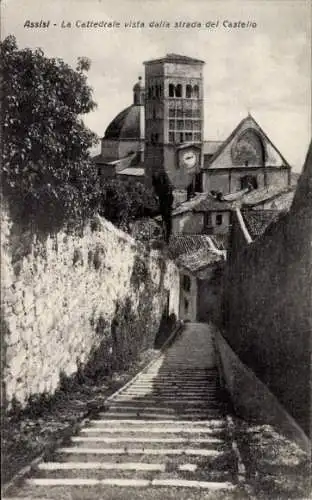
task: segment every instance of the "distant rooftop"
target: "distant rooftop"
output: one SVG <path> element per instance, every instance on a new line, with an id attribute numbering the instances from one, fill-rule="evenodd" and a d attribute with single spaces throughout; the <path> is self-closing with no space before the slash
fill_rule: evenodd
<path id="1" fill-rule="evenodd" d="M 168 62 L 172 63 L 193 64 L 205 64 L 205 62 L 201 60 L 193 58 L 183 55 L 171 53 L 170 53 L 165 56 L 161 58 L 144 62 L 145 65 L 153 64 L 158 63 L 163 63 Z"/>
<path id="2" fill-rule="evenodd" d="M 269 225 L 278 220 L 281 216 L 283 212 L 276 210 L 242 210 L 242 215 L 247 229 L 250 235 L 253 240 L 257 238 L 263 234 Z"/>
<path id="3" fill-rule="evenodd" d="M 176 262 L 178 266 L 182 266 L 192 273 L 198 272 L 212 264 L 221 260 L 222 260 L 222 256 L 210 250 L 200 249 L 190 254 L 184 254 L 179 257 Z"/>
<path id="4" fill-rule="evenodd" d="M 182 266 L 192 273 L 198 272 L 199 271 L 214 263 L 224 259 L 224 253 L 217 248 L 209 235 L 195 234 L 179 234 L 171 236 L 169 244 L 169 256 L 174 259 L 178 266 Z"/>
<path id="5" fill-rule="evenodd" d="M 289 186 L 282 188 L 279 186 L 273 185 L 271 186 L 254 190 L 244 195 L 243 204 L 245 206 L 255 206 L 262 203 L 266 201 L 271 201 L 272 199 L 280 197 L 282 195 L 289 194 L 288 196 L 291 202 L 294 192 L 294 186 Z"/>
<path id="6" fill-rule="evenodd" d="M 205 249 L 205 251 L 213 250 L 214 246 L 209 236 L 200 234 L 188 235 L 190 234 L 177 234 L 171 236 L 169 244 L 169 253 L 171 258 L 175 259 L 184 254 L 191 254 L 201 249 Z"/>

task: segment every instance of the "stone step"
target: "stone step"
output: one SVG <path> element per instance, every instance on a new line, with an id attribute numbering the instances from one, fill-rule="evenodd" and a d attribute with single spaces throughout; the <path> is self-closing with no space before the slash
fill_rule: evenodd
<path id="1" fill-rule="evenodd" d="M 131 426 L 136 429 L 144 427 L 145 428 L 153 428 L 161 426 L 171 429 L 173 427 L 177 427 L 177 422 L 171 418 L 160 420 L 155 422 L 150 419 L 102 419 L 91 419 L 87 422 L 89 427 L 101 427 L 102 425 L 107 427 L 109 423 L 111 427 L 117 426 L 118 428 L 126 426 Z M 227 425 L 226 424 L 226 419 L 219 417 L 221 418 L 210 419 L 198 421 L 192 421 L 189 419 L 179 420 L 178 425 L 181 428 L 185 428 L 189 429 L 190 427 L 194 428 L 213 428 Z"/>
<path id="2" fill-rule="evenodd" d="M 213 405 L 209 404 L 209 406 L 205 405 L 200 405 L 189 408 L 185 408 L 185 406 L 179 409 L 174 408 L 165 406 L 147 405 L 143 402 L 131 405 L 127 402 L 115 402 L 117 403 L 112 403 L 107 406 L 110 410 L 133 411 L 138 411 L 143 410 L 146 412 L 160 412 L 164 411 L 168 413 L 173 414 L 177 413 L 179 414 L 182 412 L 187 413 L 200 412 L 210 408 L 220 408 L 220 403 L 216 402 Z M 105 412 L 100 412 L 99 415 L 100 416 L 105 414 Z"/>
<path id="3" fill-rule="evenodd" d="M 146 397 L 144 396 L 153 397 L 165 397 L 171 399 L 199 399 L 203 400 L 213 398 L 216 396 L 216 392 L 192 391 L 186 392 L 188 391 L 181 391 L 169 390 L 165 391 L 161 390 L 144 390 L 130 389 L 132 390 L 127 390 L 121 393 L 120 396 L 135 396 Z"/>
<path id="4" fill-rule="evenodd" d="M 54 463 L 48 463 L 46 468 L 44 462 L 40 468 L 34 471 L 32 477 L 37 479 L 42 478 L 94 478 L 103 479 L 112 477 L 116 478 L 141 479 L 182 479 L 224 481 L 228 480 L 233 481 L 232 475 L 227 472 L 210 470 L 206 471 L 195 463 L 173 464 L 160 463 L 130 462 L 119 463 L 101 462 L 56 462 Z"/>
<path id="5" fill-rule="evenodd" d="M 181 406 L 179 407 L 153 406 L 149 406 L 142 404 L 139 405 L 126 403 L 128 404 L 118 404 L 110 405 L 106 411 L 99 413 L 98 418 L 106 418 L 109 413 L 127 413 L 131 415 L 135 415 L 138 413 L 142 414 L 143 413 L 147 415 L 147 417 L 155 415 L 160 413 L 166 415 L 165 418 L 169 419 L 174 416 L 181 417 L 182 414 L 187 420 L 189 414 L 195 414 L 199 415 L 211 413 L 217 411 L 222 411 L 221 405 L 215 405 L 207 407 L 203 405 L 199 406 L 193 406 L 185 408 Z"/>
<path id="6" fill-rule="evenodd" d="M 154 479 L 150 480 L 146 479 L 133 479 L 111 478 L 106 479 L 60 478 L 53 478 L 49 479 L 43 478 L 32 478 L 25 481 L 29 486 L 42 486 L 46 487 L 57 486 L 76 486 L 80 487 L 85 486 L 89 487 L 98 486 L 116 486 L 130 488 L 163 487 L 178 488 L 182 487 L 184 488 L 201 489 L 213 491 L 220 490 L 232 490 L 236 488 L 235 484 L 228 482 L 196 481 L 181 479 Z"/>
<path id="7" fill-rule="evenodd" d="M 176 385 L 172 384 L 164 385 L 161 384 L 159 385 L 154 382 L 153 383 L 135 384 L 131 385 L 123 390 L 137 389 L 144 390 L 150 389 L 166 391 L 179 390 L 187 391 L 187 390 L 191 391 L 210 392 L 216 391 L 221 388 L 217 384 L 209 385 L 205 384 L 201 384 L 196 386 L 183 386 L 182 384 Z"/>
<path id="8" fill-rule="evenodd" d="M 215 449 L 219 451 L 223 450 L 228 446 L 226 442 L 222 441 L 218 442 L 217 440 L 213 441 L 206 440 L 202 442 L 199 437 L 198 440 L 179 440 L 181 441 L 167 440 L 163 439 L 150 441 L 145 440 L 126 438 L 119 438 L 114 441 L 110 441 L 105 439 L 103 440 L 82 441 L 73 439 L 70 443 L 71 447 L 88 449 L 91 448 L 103 448 L 107 449 L 109 448 L 113 449 L 117 448 L 121 448 L 126 451 L 133 448 L 137 448 L 142 450 L 149 449 L 177 449 L 190 447 L 195 449 Z"/>
<path id="9" fill-rule="evenodd" d="M 141 444 L 146 443 L 150 445 L 161 446 L 170 444 L 171 445 L 183 445 L 191 443 L 194 445 L 204 445 L 207 447 L 217 445 L 224 445 L 225 441 L 217 437 L 210 436 L 208 437 L 194 437 L 192 434 L 189 438 L 179 437 L 156 437 L 147 436 L 149 437 L 127 436 L 115 436 L 113 437 L 109 436 L 96 437 L 88 436 L 74 436 L 71 438 L 71 442 L 76 444 L 90 446 L 90 442 L 94 446 L 102 446 L 105 442 L 105 446 L 112 445 L 117 443 L 121 444 L 132 443 L 136 443 Z"/>
<path id="10" fill-rule="evenodd" d="M 114 450 L 111 448 L 104 453 L 97 453 L 93 452 L 93 445 L 89 453 L 83 453 L 83 449 L 79 447 L 79 453 L 74 452 L 74 447 L 70 449 L 68 448 L 66 453 L 60 452 L 57 449 L 50 460 L 56 462 L 77 462 L 82 463 L 97 462 L 124 463 L 133 462 L 156 463 L 166 463 L 167 469 L 174 470 L 177 465 L 182 465 L 186 463 L 190 463 L 208 471 L 214 470 L 223 472 L 226 470 L 232 470 L 235 464 L 232 450 L 228 448 L 219 452 L 215 450 L 210 455 L 206 454 L 194 454 L 185 454 L 181 453 L 177 454 L 175 449 L 172 454 L 160 453 L 154 453 L 152 454 L 143 452 L 139 453 L 113 453 Z"/>
<path id="11" fill-rule="evenodd" d="M 108 437 L 140 437 L 145 438 L 148 436 L 155 439 L 165 437 L 169 438 L 174 437 L 179 437 L 187 439 L 187 440 L 199 438 L 206 438 L 211 436 L 222 438 L 226 435 L 226 427 L 221 427 L 209 429 L 206 427 L 197 429 L 188 429 L 179 427 L 177 421 L 177 427 L 168 429 L 161 426 L 153 428 L 146 428 L 143 425 L 141 428 L 127 427 L 119 428 L 121 427 L 102 427 L 82 428 L 78 436 L 95 438 L 99 437 L 103 438 Z"/>
<path id="12" fill-rule="evenodd" d="M 131 401 L 136 400 L 146 402 L 146 404 L 157 404 L 157 405 L 161 403 L 165 404 L 170 403 L 179 405 L 184 404 L 182 405 L 187 405 L 194 404 L 202 402 L 202 403 L 209 404 L 209 398 L 196 396 L 181 397 L 166 395 L 154 394 L 152 393 L 147 396 L 143 396 L 138 394 L 139 393 L 127 394 L 126 393 L 118 396 L 118 402 Z"/>
<path id="13" fill-rule="evenodd" d="M 222 412 L 218 409 L 214 410 L 200 412 L 177 414 L 173 415 L 169 413 L 159 412 L 160 413 L 150 412 L 145 412 L 142 410 L 122 412 L 118 412 L 108 411 L 107 413 L 103 413 L 102 420 L 111 419 L 113 418 L 118 420 L 131 419 L 131 418 L 140 420 L 140 419 L 144 420 L 148 418 L 150 420 L 163 420 L 169 418 L 176 421 L 188 419 L 193 422 L 194 421 L 205 420 L 209 418 L 214 418 L 222 416 Z"/>
<path id="14" fill-rule="evenodd" d="M 156 398 L 155 397 L 151 398 L 141 398 L 137 396 L 132 397 L 126 396 L 119 396 L 118 398 L 111 400 L 111 403 L 108 402 L 107 405 L 112 403 L 137 405 L 138 404 L 149 406 L 149 405 L 153 406 L 157 406 L 157 407 L 165 405 L 171 407 L 177 407 L 177 408 L 181 407 L 185 408 L 205 406 L 206 407 L 210 405 L 210 401 L 206 399 L 186 400 L 188 401 L 182 400 L 171 400 L 160 397 Z"/>
<path id="15" fill-rule="evenodd" d="M 56 454 L 64 454 L 71 455 L 73 454 L 88 455 L 152 455 L 169 456 L 176 455 L 206 457 L 214 457 L 219 456 L 222 452 L 216 449 L 199 448 L 193 447 L 193 443 L 188 447 L 184 447 L 170 448 L 168 447 L 156 448 L 140 446 L 139 444 L 134 444 L 127 447 L 87 447 L 73 446 L 60 448 L 56 450 Z"/>
<path id="16" fill-rule="evenodd" d="M 32 485 L 26 484 L 18 497 L 10 497 L 10 500 L 165 500 L 204 500 L 249 500 L 244 492 L 235 486 L 228 489 L 204 489 L 179 486 L 168 486 L 156 487 L 158 486 L 138 487 L 130 486 L 124 487 L 113 485 L 105 484 L 98 484 L 90 488 L 89 485 L 72 485 L 70 487 L 62 485 L 48 486 L 48 491 L 46 486 Z"/>

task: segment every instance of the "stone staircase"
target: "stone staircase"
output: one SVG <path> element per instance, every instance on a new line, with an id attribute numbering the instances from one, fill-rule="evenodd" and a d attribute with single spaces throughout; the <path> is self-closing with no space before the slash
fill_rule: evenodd
<path id="1" fill-rule="evenodd" d="M 242 491 L 237 482 L 237 464 L 227 426 L 226 407 L 220 399 L 220 395 L 212 341 L 207 325 L 194 324 L 187 326 L 177 341 L 129 384 L 109 399 L 105 409 L 82 426 L 79 433 L 71 438 L 67 445 L 57 449 L 52 457 L 40 463 L 25 477 L 21 486 L 12 489 L 10 498 L 81 499 L 168 499 L 172 498 L 187 499 L 221 499 L 246 498 L 246 494 Z"/>

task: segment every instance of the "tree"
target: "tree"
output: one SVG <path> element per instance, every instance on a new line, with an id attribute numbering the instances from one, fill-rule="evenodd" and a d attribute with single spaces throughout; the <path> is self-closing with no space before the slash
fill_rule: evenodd
<path id="1" fill-rule="evenodd" d="M 88 86 L 85 72 L 90 66 L 90 61 L 85 58 L 79 58 L 76 71 L 59 58 L 46 58 L 42 50 L 18 49 L 14 36 L 8 36 L 0 45 L 2 55 L 1 66 L 1 93 L 3 97 L 2 110 L 2 183 L 4 195 L 8 198 L 11 207 L 19 207 L 19 214 L 51 229 L 56 222 L 62 224 L 69 220 L 78 220 L 86 216 L 92 204 L 95 169 L 91 164 L 89 152 L 90 148 L 96 141 L 96 136 L 83 123 L 82 116 L 94 109 L 96 105 L 92 98 L 92 89 Z"/>
<path id="2" fill-rule="evenodd" d="M 153 216 L 159 212 L 157 200 L 152 191 L 140 182 L 129 181 L 116 179 L 112 179 L 107 181 L 102 187 L 102 200 L 99 209 L 99 213 L 115 224 L 125 229 L 129 229 L 129 226 L 132 221 L 139 218 Z"/>

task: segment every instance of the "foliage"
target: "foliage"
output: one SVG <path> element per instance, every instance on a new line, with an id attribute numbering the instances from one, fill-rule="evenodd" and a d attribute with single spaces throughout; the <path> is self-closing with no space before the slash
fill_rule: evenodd
<path id="1" fill-rule="evenodd" d="M 93 207 L 95 169 L 91 168 L 89 150 L 96 140 L 96 136 L 84 124 L 81 117 L 95 108 L 95 103 L 92 98 L 92 90 L 87 84 L 87 79 L 84 73 L 90 66 L 90 61 L 85 58 L 78 59 L 77 70 L 73 69 L 61 59 L 45 57 L 41 49 L 18 49 L 14 36 L 8 36 L 1 44 L 2 61 L 1 66 L 2 79 L 1 84 L 3 120 L 2 182 L 4 193 L 9 200 L 11 208 L 19 207 L 19 215 L 45 229 L 51 229 L 57 223 L 61 225 L 66 221 L 84 218 Z"/>
<path id="2" fill-rule="evenodd" d="M 158 213 L 158 207 L 157 200 L 152 191 L 140 182 L 127 181 L 115 179 L 107 180 L 102 187 L 102 196 L 100 205 L 98 208 L 100 214 L 115 224 L 124 229 L 128 230 L 132 221 L 141 217 L 152 216 Z"/>

